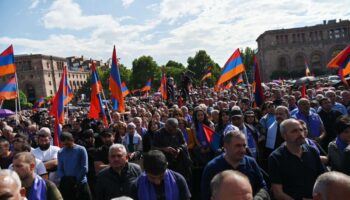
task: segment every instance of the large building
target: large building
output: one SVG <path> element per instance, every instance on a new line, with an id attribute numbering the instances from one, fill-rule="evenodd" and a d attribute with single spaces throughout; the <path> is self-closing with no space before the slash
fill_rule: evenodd
<path id="1" fill-rule="evenodd" d="M 266 31 L 257 38 L 258 48 L 258 60 L 261 68 L 262 78 L 265 81 L 270 80 L 271 74 L 276 71 L 284 71 L 288 73 L 304 70 L 305 68 L 305 61 L 309 64 L 311 71 L 316 70 L 326 70 L 327 63 L 338 53 L 348 45 L 350 44 L 350 20 L 330 20 L 328 21 L 323 21 L 323 24 L 307 27 L 294 28 L 288 29 L 272 30 Z"/>
<path id="2" fill-rule="evenodd" d="M 31 55 L 15 55 L 15 62 L 17 69 L 17 73 L 19 89 L 23 91 L 27 96 L 29 101 L 33 102 L 42 96 L 53 96 L 57 91 L 59 87 L 59 83 L 63 72 L 63 67 L 67 65 L 67 60 L 70 61 L 70 59 L 60 57 L 44 55 L 40 54 L 35 54 Z M 73 67 L 68 64 L 68 80 L 73 92 L 77 92 L 80 87 L 86 82 L 89 75 L 89 68 L 83 67 Z"/>

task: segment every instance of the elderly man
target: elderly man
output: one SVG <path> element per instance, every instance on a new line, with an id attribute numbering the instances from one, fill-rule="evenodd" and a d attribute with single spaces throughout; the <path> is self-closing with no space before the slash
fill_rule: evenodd
<path id="1" fill-rule="evenodd" d="M 319 115 L 310 111 L 310 102 L 309 100 L 305 98 L 301 98 L 298 102 L 298 111 L 293 115 L 290 117 L 301 120 L 305 122 L 307 126 L 309 135 L 308 134 L 308 138 L 312 139 L 318 142 L 322 141 L 325 135 L 325 131 L 323 123 Z"/>
<path id="2" fill-rule="evenodd" d="M 340 112 L 344 115 L 348 115 L 348 113 L 346 107 L 342 104 L 338 102 L 336 102 L 336 93 L 334 91 L 330 90 L 328 91 L 327 91 L 325 95 L 329 98 L 332 104 L 332 109 L 335 110 L 339 111 Z"/>
<path id="3" fill-rule="evenodd" d="M 252 200 L 253 198 L 253 192 L 249 180 L 245 175 L 238 171 L 228 170 L 226 170 L 215 175 L 211 182 L 211 194 L 212 192 L 211 200 L 228 200 L 237 199 Z"/>
<path id="4" fill-rule="evenodd" d="M 5 169 L 7 170 L 0 170 L 0 199 L 7 199 L 18 200 L 22 200 L 23 198 L 21 194 L 22 192 L 24 195 L 24 188 L 21 188 L 21 182 L 19 177 L 15 171 L 9 170 Z"/>
<path id="5" fill-rule="evenodd" d="M 98 174 L 97 179 L 96 190 L 97 200 L 108 200 L 115 197 L 130 196 L 132 182 L 141 174 L 141 169 L 138 165 L 128 162 L 127 153 L 125 147 L 121 144 L 114 144 L 109 147 L 108 159 L 111 167 L 104 169 Z"/>
<path id="6" fill-rule="evenodd" d="M 212 195 L 209 190 L 210 186 L 210 182 L 214 176 L 220 172 L 227 170 L 236 170 L 244 174 L 248 177 L 249 181 L 252 186 L 254 196 L 263 198 L 264 199 L 268 199 L 267 187 L 259 167 L 255 160 L 251 157 L 246 155 L 246 136 L 240 131 L 234 131 L 227 133 L 224 137 L 224 145 L 225 153 L 216 157 L 207 164 L 203 172 L 202 177 L 201 190 L 202 200 L 209 200 Z"/>
<path id="7" fill-rule="evenodd" d="M 23 152 L 15 155 L 13 161 L 13 168 L 18 174 L 22 182 L 22 186 L 26 188 L 26 196 L 28 200 L 40 200 L 44 199 L 51 200 L 61 200 L 63 199 L 60 193 L 55 184 L 48 180 L 43 179 L 34 172 L 35 166 L 35 157 L 31 153 L 27 152 Z"/>
<path id="8" fill-rule="evenodd" d="M 317 177 L 325 171 L 323 164 L 321 162 L 318 152 L 312 147 L 305 144 L 305 136 L 303 127 L 297 119 L 287 119 L 280 124 L 280 131 L 286 143 L 277 148 L 270 156 L 268 161 L 269 173 L 271 184 L 271 189 L 276 200 L 312 198 L 312 189 Z"/>
<path id="9" fill-rule="evenodd" d="M 35 157 L 43 162 L 47 171 L 48 173 L 49 171 L 49 180 L 53 181 L 56 185 L 57 184 L 59 183 L 58 178 L 56 173 L 58 164 L 57 158 L 58 154 L 58 152 L 60 149 L 59 147 L 51 145 L 50 143 L 51 139 L 51 132 L 49 128 L 45 127 L 44 127 L 39 130 L 38 135 L 38 147 L 32 151 L 32 153 Z"/>
<path id="10" fill-rule="evenodd" d="M 191 163 L 189 156 L 186 142 L 182 132 L 178 127 L 178 120 L 174 118 L 169 118 L 166 122 L 165 126 L 156 132 L 154 136 L 154 140 L 153 147 L 154 149 L 162 151 L 165 155 L 168 161 L 169 165 L 169 169 L 173 170 L 181 174 L 188 179 L 191 172 L 189 167 Z"/>
<path id="11" fill-rule="evenodd" d="M 316 200 L 345 200 L 349 198 L 350 196 L 350 176 L 348 176 L 339 172 L 332 171 L 334 172 L 328 172 L 323 174 L 318 177 L 314 186 L 313 191 L 313 199 Z"/>

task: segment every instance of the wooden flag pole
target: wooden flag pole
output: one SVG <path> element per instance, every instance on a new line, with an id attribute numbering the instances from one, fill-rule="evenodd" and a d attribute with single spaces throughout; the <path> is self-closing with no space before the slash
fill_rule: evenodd
<path id="1" fill-rule="evenodd" d="M 246 83 L 245 83 L 249 94 L 249 98 L 251 102 L 252 105 L 252 101 L 253 99 L 252 98 L 253 94 L 252 96 L 252 91 L 250 89 L 248 78 L 246 71 L 244 71 L 244 75 L 245 77 Z"/>
<path id="2" fill-rule="evenodd" d="M 107 108 L 108 116 L 109 117 L 111 124 L 113 122 L 111 117 L 109 108 L 108 107 L 108 103 L 105 102 L 106 110 Z M 106 100 L 103 88 L 102 89 L 102 95 L 104 100 Z M 123 96 L 122 98 L 124 98 Z M 101 109 L 103 109 L 102 107 Z"/>
<path id="3" fill-rule="evenodd" d="M 18 105 L 19 113 L 21 111 L 20 98 L 19 88 L 18 84 L 17 73 L 15 73 L 16 85 L 17 91 Z"/>

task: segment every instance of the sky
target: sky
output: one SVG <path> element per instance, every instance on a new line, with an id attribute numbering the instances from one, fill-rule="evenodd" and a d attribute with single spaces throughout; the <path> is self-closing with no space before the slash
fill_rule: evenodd
<path id="1" fill-rule="evenodd" d="M 257 49 L 256 37 L 268 30 L 286 28 L 310 26 L 323 23 L 323 20 L 340 19 L 350 19 L 350 0 L 255 0 L 130 0 L 0 0 L 0 51 L 13 43 L 15 54 L 42 54 L 62 57 L 75 56 L 81 56 L 106 61 L 111 57 L 113 45 L 115 45 L 120 62 L 130 68 L 133 60 L 143 55 L 152 56 L 159 65 L 164 65 L 170 60 L 180 62 L 186 66 L 188 57 L 192 57 L 200 50 L 205 50 L 211 58 L 222 67 L 235 49 L 249 47 Z"/>

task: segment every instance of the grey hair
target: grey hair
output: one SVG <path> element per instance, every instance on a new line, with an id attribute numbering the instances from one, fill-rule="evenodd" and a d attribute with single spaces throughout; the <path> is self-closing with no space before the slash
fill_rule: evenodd
<path id="1" fill-rule="evenodd" d="M 287 115 L 289 119 L 290 116 L 289 109 L 285 106 L 278 106 L 275 110 L 275 111 L 278 110 L 283 110 Z"/>
<path id="2" fill-rule="evenodd" d="M 13 128 L 10 126 L 6 125 L 3 129 L 3 131 L 13 132 Z"/>
<path id="3" fill-rule="evenodd" d="M 213 198 L 217 198 L 217 195 L 219 191 L 223 181 L 225 178 L 230 176 L 236 180 L 241 178 L 245 180 L 249 183 L 249 178 L 248 180 L 247 176 L 240 172 L 236 170 L 225 170 L 215 175 L 212 179 L 210 183 L 211 195 Z"/>
<path id="4" fill-rule="evenodd" d="M 166 121 L 166 125 L 169 126 L 174 127 L 178 127 L 178 120 L 175 118 L 168 118 Z"/>
<path id="5" fill-rule="evenodd" d="M 21 181 L 17 173 L 14 171 L 7 169 L 2 169 L 4 170 L 0 170 L 0 181 L 3 181 L 7 183 L 7 184 L 13 181 L 13 183 L 14 181 L 17 187 L 17 191 L 21 191 L 20 190 L 22 186 L 21 185 Z M 2 177 L 4 178 L 1 178 Z"/>
<path id="6" fill-rule="evenodd" d="M 141 122 L 142 122 L 142 118 L 140 117 L 135 117 L 134 116 L 133 121 L 137 120 Z"/>
<path id="7" fill-rule="evenodd" d="M 125 196 L 120 197 L 113 198 L 110 200 L 134 200 L 132 198 Z"/>
<path id="8" fill-rule="evenodd" d="M 231 143 L 231 140 L 234 138 L 241 138 L 245 139 L 245 135 L 242 131 L 238 130 L 232 130 L 234 131 L 230 131 L 224 136 L 223 141 L 226 145 L 227 144 Z"/>
<path id="9" fill-rule="evenodd" d="M 285 134 L 287 131 L 286 126 L 291 123 L 299 123 L 299 121 L 293 118 L 289 118 L 291 119 L 287 119 L 281 122 L 280 127 L 280 132 L 281 134 Z"/>
<path id="10" fill-rule="evenodd" d="M 120 144 L 114 144 L 110 146 L 109 149 L 109 153 L 110 155 L 112 151 L 117 149 L 122 151 L 126 156 L 127 152 L 127 151 L 124 145 Z"/>
<path id="11" fill-rule="evenodd" d="M 319 176 L 316 181 L 314 185 L 313 192 L 313 196 L 320 194 L 323 200 L 328 200 L 329 198 L 328 190 L 329 191 L 330 190 L 330 186 L 336 183 L 338 184 L 342 184 L 348 186 L 350 189 L 350 176 L 344 174 L 339 172 L 333 171 L 329 172 L 327 172 Z"/>

